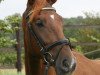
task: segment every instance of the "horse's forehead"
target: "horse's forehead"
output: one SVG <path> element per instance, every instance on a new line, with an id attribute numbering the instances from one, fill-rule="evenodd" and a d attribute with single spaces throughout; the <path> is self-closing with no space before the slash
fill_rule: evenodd
<path id="1" fill-rule="evenodd" d="M 42 15 L 41 13 L 41 17 L 44 17 L 46 20 L 47 18 L 50 19 L 55 20 L 56 15 L 53 13 L 43 13 L 43 16 Z"/>
<path id="2" fill-rule="evenodd" d="M 50 16 L 54 21 L 55 17 L 54 14 L 51 14 Z"/>

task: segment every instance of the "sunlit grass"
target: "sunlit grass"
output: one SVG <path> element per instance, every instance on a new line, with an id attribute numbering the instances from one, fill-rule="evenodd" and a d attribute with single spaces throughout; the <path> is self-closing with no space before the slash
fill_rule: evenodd
<path id="1" fill-rule="evenodd" d="M 25 73 L 24 68 L 21 73 L 17 73 L 17 70 L 15 69 L 0 69 L 0 75 L 25 75 Z"/>

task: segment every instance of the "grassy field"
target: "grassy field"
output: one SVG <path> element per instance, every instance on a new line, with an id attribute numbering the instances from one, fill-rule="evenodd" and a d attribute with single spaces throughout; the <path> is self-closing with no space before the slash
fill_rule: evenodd
<path id="1" fill-rule="evenodd" d="M 17 73 L 17 70 L 15 69 L 0 69 L 0 75 L 25 75 L 25 73 L 24 68 L 21 73 Z"/>

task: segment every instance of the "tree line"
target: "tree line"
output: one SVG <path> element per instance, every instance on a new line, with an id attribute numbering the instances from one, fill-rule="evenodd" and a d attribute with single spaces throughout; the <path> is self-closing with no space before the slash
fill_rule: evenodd
<path id="1" fill-rule="evenodd" d="M 81 16 L 69 18 L 64 18 L 64 25 L 66 25 L 64 29 L 65 36 L 71 38 L 69 39 L 73 42 L 80 42 L 84 43 L 85 42 L 90 43 L 94 42 L 95 43 L 100 43 L 100 33 L 99 35 L 100 31 L 100 17 L 99 13 L 94 14 L 94 13 L 87 12 L 83 13 L 85 14 L 85 18 L 84 18 Z M 78 50 L 79 51 L 83 53 L 90 51 L 99 49 L 100 47 L 100 45 L 90 46 L 88 46 L 84 45 L 86 46 L 77 45 L 76 47 Z M 73 28 L 77 25 L 80 26 L 80 27 L 84 25 L 87 26 L 99 26 L 95 28 L 92 27 L 91 29 L 91 27 L 79 28 Z M 66 27 L 71 25 L 73 25 L 73 27 L 71 28 Z"/>

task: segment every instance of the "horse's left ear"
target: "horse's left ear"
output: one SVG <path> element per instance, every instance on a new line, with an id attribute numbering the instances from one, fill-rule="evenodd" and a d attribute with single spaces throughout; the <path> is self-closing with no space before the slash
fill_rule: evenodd
<path id="1" fill-rule="evenodd" d="M 51 5 L 55 3 L 57 0 L 47 0 L 47 2 L 51 4 Z"/>

